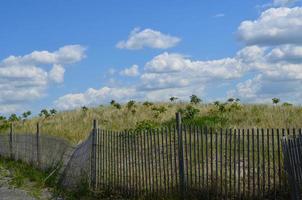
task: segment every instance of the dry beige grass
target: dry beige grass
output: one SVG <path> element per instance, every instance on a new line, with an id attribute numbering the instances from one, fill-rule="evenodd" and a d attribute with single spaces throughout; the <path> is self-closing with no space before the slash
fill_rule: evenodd
<path id="1" fill-rule="evenodd" d="M 145 121 L 152 124 L 158 125 L 173 121 L 176 111 L 181 108 L 185 109 L 188 103 L 158 103 L 151 106 L 145 106 L 140 103 L 136 103 L 134 108 L 129 109 L 124 104 L 121 109 L 110 106 L 91 108 L 86 111 L 79 109 L 72 111 L 64 112 L 60 112 L 56 115 L 45 119 L 44 118 L 36 117 L 25 122 L 20 122 L 15 125 L 16 132 L 35 132 L 36 123 L 40 121 L 42 133 L 63 137 L 74 143 L 78 143 L 86 138 L 91 130 L 93 119 L 97 119 L 101 128 L 113 130 L 122 130 L 135 128 L 140 122 Z M 239 105 L 229 104 L 225 106 L 225 111 L 219 111 L 219 107 L 212 104 L 193 105 L 199 112 L 193 121 L 200 125 L 204 125 L 220 127 L 253 128 L 251 127 L 272 128 L 299 128 L 302 124 L 302 107 L 298 106 L 282 106 L 260 105 Z M 157 111 L 155 111 L 151 108 L 165 106 L 166 111 L 156 116 Z"/>

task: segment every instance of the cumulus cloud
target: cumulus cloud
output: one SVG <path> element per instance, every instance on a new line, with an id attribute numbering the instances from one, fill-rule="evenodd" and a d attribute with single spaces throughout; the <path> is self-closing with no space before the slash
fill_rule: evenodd
<path id="1" fill-rule="evenodd" d="M 271 102 L 271 98 L 277 97 L 282 99 L 292 101 L 290 102 L 300 103 L 299 98 L 302 98 L 301 88 L 302 90 L 301 84 L 301 80 L 290 79 L 286 80 L 279 79 L 273 80 L 266 76 L 267 75 L 259 74 L 254 77 L 245 81 L 241 82 L 236 85 L 234 90 L 229 91 L 229 96 L 235 96 L 246 102 L 254 102 L 258 103 Z"/>
<path id="2" fill-rule="evenodd" d="M 139 75 L 139 69 L 138 65 L 132 65 L 131 67 L 127 68 L 126 68 L 119 73 L 124 76 L 134 77 Z"/>
<path id="3" fill-rule="evenodd" d="M 64 74 L 65 70 L 64 65 L 70 64 L 79 61 L 85 57 L 85 48 L 79 45 L 67 45 L 53 52 L 43 51 L 35 51 L 29 54 L 22 56 L 10 56 L 0 62 L 0 95 L 1 113 L 5 113 L 19 109 L 25 104 L 43 97 L 46 93 L 47 87 L 52 83 L 62 83 L 64 80 Z M 51 66 L 50 70 L 47 69 Z"/>
<path id="4" fill-rule="evenodd" d="M 256 20 L 252 21 L 243 21 L 240 25 L 238 29 L 238 35 L 241 41 L 242 41 L 248 45 L 264 45 L 268 46 L 272 45 L 289 44 L 301 44 L 302 42 L 302 7 L 288 8 L 282 7 L 280 8 L 271 8 L 263 12 L 260 17 Z"/>
<path id="5" fill-rule="evenodd" d="M 162 32 L 150 29 L 148 29 L 140 30 L 139 28 L 135 28 L 130 34 L 127 40 L 124 40 L 117 43 L 116 47 L 122 49 L 127 49 L 136 50 L 141 49 L 146 47 L 150 48 L 161 49 L 165 49 L 173 47 L 179 43 L 180 42 L 180 38 L 161 33 Z"/>
<path id="6" fill-rule="evenodd" d="M 6 65 L 23 64 L 69 64 L 80 61 L 81 60 L 85 57 L 85 53 L 84 53 L 86 49 L 83 46 L 79 45 L 68 45 L 58 49 L 58 50 L 53 52 L 45 51 L 34 51 L 31 53 L 27 55 L 23 56 L 10 56 L 2 61 L 2 64 Z"/>
<path id="7" fill-rule="evenodd" d="M 112 99 L 119 101 L 122 101 L 127 99 L 132 98 L 136 95 L 137 95 L 136 90 L 133 88 L 117 88 L 103 87 L 99 89 L 97 89 L 89 88 L 86 92 L 82 93 L 68 94 L 61 97 L 57 100 L 55 101 L 55 105 L 58 109 L 67 110 L 68 110 L 83 106 L 88 106 L 95 105 L 103 103 L 108 103 Z"/>
<path id="8" fill-rule="evenodd" d="M 193 60 L 183 55 L 164 52 L 164 53 L 157 56 L 150 61 L 146 63 L 145 68 L 145 73 L 141 75 L 142 84 L 146 89 L 167 88 L 181 87 L 190 86 L 190 85 L 204 83 L 208 81 L 218 81 L 223 80 L 234 79 L 242 76 L 245 70 L 244 67 L 244 63 L 240 59 L 236 57 L 232 58 L 225 58 L 217 60 L 202 61 L 200 60 Z"/>
<path id="9" fill-rule="evenodd" d="M 297 101 L 298 97 L 302 96 L 301 88 L 302 78 L 302 63 L 297 61 L 301 60 L 302 56 L 300 53 L 300 47 L 296 46 L 287 45 L 273 48 L 268 47 L 262 48 L 262 53 L 255 57 L 253 62 L 250 62 L 247 68 L 247 73 L 245 76 L 249 73 L 254 75 L 253 77 L 241 82 L 237 84 L 234 90 L 228 91 L 233 96 L 237 96 L 241 98 L 246 101 L 255 102 L 259 102 L 265 99 L 269 100 L 274 97 L 282 97 L 282 99 L 290 99 L 293 101 Z"/>

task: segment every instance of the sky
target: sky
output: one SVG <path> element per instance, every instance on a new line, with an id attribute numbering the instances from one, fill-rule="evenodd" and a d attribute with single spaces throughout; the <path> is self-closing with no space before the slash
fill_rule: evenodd
<path id="1" fill-rule="evenodd" d="M 196 94 L 207 103 L 216 100 L 223 101 L 231 97 L 238 98 L 244 103 L 259 103 L 270 102 L 273 97 L 296 104 L 302 104 L 302 3 L 298 0 L 250 0 L 246 1 L 230 0 L 206 0 L 202 1 L 190 0 L 129 0 L 125 1 L 117 0 L 86 0 L 53 1 L 39 0 L 1 0 L 0 8 L 0 114 L 21 113 L 28 110 L 38 113 L 43 108 L 63 110 L 69 110 L 84 106 L 95 106 L 108 103 L 113 99 L 122 103 L 130 100 L 143 101 L 168 101 L 172 95 L 186 102 L 192 94 Z"/>

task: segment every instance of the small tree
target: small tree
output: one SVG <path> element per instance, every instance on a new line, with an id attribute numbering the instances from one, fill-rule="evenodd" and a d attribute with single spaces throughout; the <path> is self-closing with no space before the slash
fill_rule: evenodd
<path id="1" fill-rule="evenodd" d="M 116 102 L 115 100 L 111 100 L 110 104 L 113 106 L 117 103 Z"/>
<path id="2" fill-rule="evenodd" d="M 217 106 L 221 105 L 220 104 L 220 102 L 218 101 L 214 101 L 214 105 Z"/>
<path id="3" fill-rule="evenodd" d="M 173 96 L 168 99 L 172 102 L 173 102 L 177 100 L 178 98 Z"/>
<path id="4" fill-rule="evenodd" d="M 194 94 L 190 96 L 190 102 L 194 104 L 197 104 L 201 102 L 201 100 L 198 96 L 197 98 L 197 95 L 194 95 Z"/>
<path id="5" fill-rule="evenodd" d="M 121 104 L 117 103 L 116 102 L 113 106 L 118 109 L 121 109 Z"/>
<path id="6" fill-rule="evenodd" d="M 51 115 L 53 116 L 57 114 L 57 110 L 55 109 L 51 109 L 50 112 Z"/>
<path id="7" fill-rule="evenodd" d="M 16 114 L 11 114 L 8 120 L 11 122 L 18 121 L 20 120 L 20 116 L 19 118 Z"/>
<path id="8" fill-rule="evenodd" d="M 126 105 L 128 110 L 131 110 L 135 105 L 135 101 L 134 100 L 130 100 L 127 104 L 128 105 Z"/>
<path id="9" fill-rule="evenodd" d="M 47 118 L 50 117 L 50 114 L 47 109 L 42 109 L 39 115 L 41 117 L 45 116 L 43 117 Z"/>
<path id="10" fill-rule="evenodd" d="M 81 108 L 83 112 L 87 112 L 88 110 L 89 109 L 85 106 L 84 106 Z"/>
<path id="11" fill-rule="evenodd" d="M 28 112 L 24 112 L 22 115 L 22 117 L 25 121 L 31 114 L 31 111 L 26 111 Z"/>
<path id="12" fill-rule="evenodd" d="M 280 99 L 278 98 L 273 98 L 272 101 L 274 105 L 277 105 L 280 101 Z"/>
<path id="13" fill-rule="evenodd" d="M 231 103 L 235 101 L 235 99 L 233 98 L 229 98 L 227 101 Z"/>

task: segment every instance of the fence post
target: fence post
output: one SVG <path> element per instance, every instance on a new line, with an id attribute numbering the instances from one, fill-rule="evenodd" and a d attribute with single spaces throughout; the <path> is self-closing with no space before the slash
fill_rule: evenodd
<path id="1" fill-rule="evenodd" d="M 97 133 L 98 129 L 97 120 L 94 119 L 93 122 L 92 139 L 92 147 L 91 164 L 91 186 L 93 190 L 96 190 L 97 188 Z"/>
<path id="2" fill-rule="evenodd" d="M 182 127 L 181 122 L 181 115 L 178 111 L 176 114 L 176 125 L 178 137 L 178 152 L 179 170 L 179 181 L 180 197 L 181 199 L 185 199 L 185 185 L 184 168 L 184 162 L 183 145 Z"/>
<path id="3" fill-rule="evenodd" d="M 36 157 L 37 161 L 37 167 L 40 168 L 41 161 L 40 154 L 41 156 L 40 151 L 40 128 L 39 121 L 36 125 L 36 151 L 37 159 Z"/>
<path id="4" fill-rule="evenodd" d="M 10 158 L 13 159 L 14 159 L 13 148 L 13 123 L 11 123 L 10 126 L 9 140 L 9 144 Z"/>

